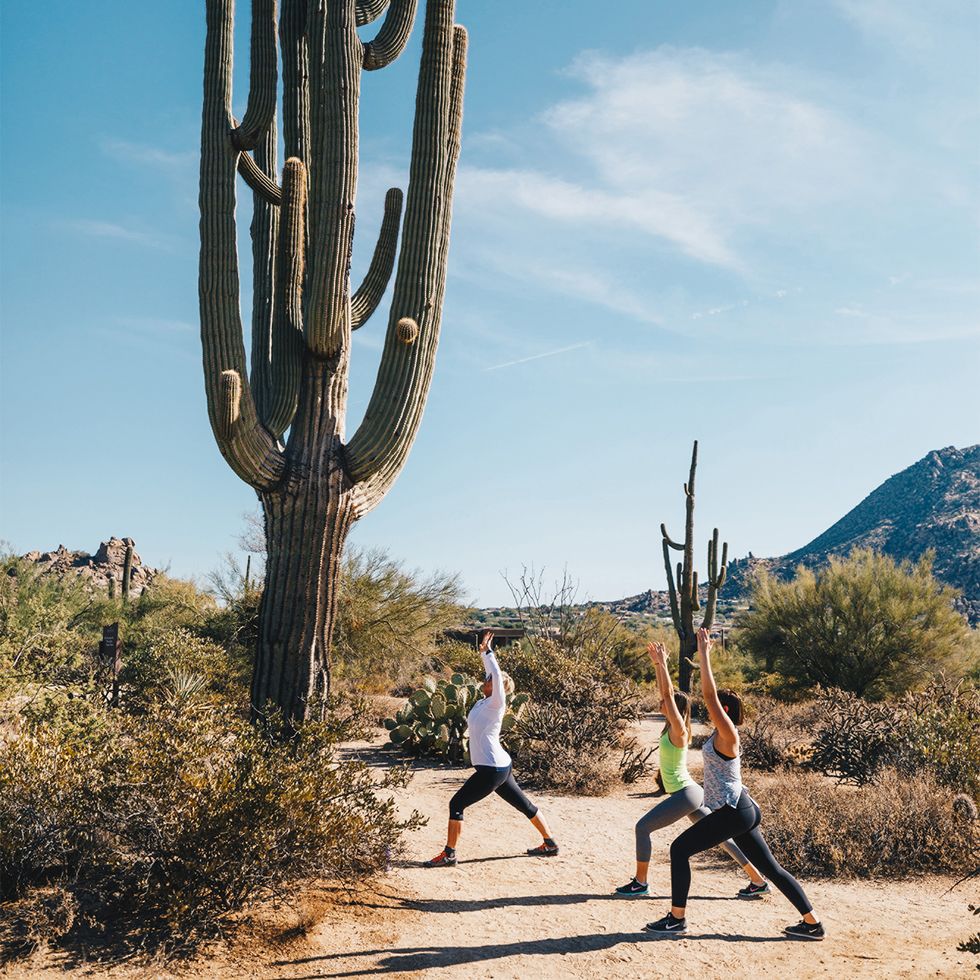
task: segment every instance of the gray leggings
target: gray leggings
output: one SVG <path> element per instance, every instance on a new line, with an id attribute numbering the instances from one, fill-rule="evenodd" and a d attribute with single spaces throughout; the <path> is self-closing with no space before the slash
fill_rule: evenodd
<path id="1" fill-rule="evenodd" d="M 675 792 L 643 816 L 635 825 L 636 847 L 636 861 L 641 862 L 649 862 L 652 854 L 651 835 L 654 831 L 667 827 L 686 816 L 693 825 L 712 812 L 703 803 L 703 788 L 694 783 Z M 739 848 L 728 839 L 719 845 L 742 867 L 749 861 Z"/>

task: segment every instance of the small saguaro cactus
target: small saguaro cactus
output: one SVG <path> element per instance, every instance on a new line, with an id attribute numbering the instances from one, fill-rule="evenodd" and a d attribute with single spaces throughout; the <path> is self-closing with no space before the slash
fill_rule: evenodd
<path id="1" fill-rule="evenodd" d="M 695 484 L 698 444 L 695 440 L 693 447 L 689 479 L 684 485 L 686 504 L 685 536 L 683 544 L 674 542 L 669 536 L 665 524 L 661 524 L 663 554 L 666 572 L 672 620 L 680 641 L 679 672 L 679 688 L 686 693 L 690 693 L 692 669 L 691 664 L 697 653 L 697 628 L 694 615 L 701 610 L 699 591 L 698 574 L 694 567 L 694 530 Z M 719 562 L 719 532 L 716 527 L 708 544 L 708 570 L 707 591 L 701 627 L 710 629 L 714 621 L 718 594 L 726 579 L 728 544 L 724 542 Z M 676 563 L 676 579 L 670 556 L 671 549 L 683 552 L 683 560 Z"/>
<path id="2" fill-rule="evenodd" d="M 134 548 L 131 544 L 126 546 L 123 571 L 122 576 L 122 599 L 124 603 L 129 603 L 132 575 Z"/>
<path id="3" fill-rule="evenodd" d="M 234 0 L 207 0 L 200 195 L 200 314 L 209 418 L 220 451 L 234 471 L 258 492 L 263 508 L 268 556 L 252 685 L 252 710 L 258 716 L 270 701 L 293 723 L 305 721 L 330 685 L 329 659 L 342 549 L 350 527 L 380 502 L 404 466 L 420 425 L 434 368 L 446 281 L 453 189 L 460 142 L 467 34 L 454 20 L 455 0 L 427 0 L 401 252 L 397 250 L 403 192 L 388 190 L 378 242 L 363 283 L 352 290 L 350 276 L 358 169 L 358 120 L 361 73 L 385 68 L 404 50 L 413 25 L 418 0 L 282 0 L 278 18 L 275 0 L 252 0 L 250 89 L 243 119 L 232 117 L 232 59 L 234 43 Z M 385 292 L 398 257 L 384 350 L 373 393 L 361 424 L 348 440 L 345 431 L 351 334 L 367 322 Z M 247 363 L 240 312 L 241 301 L 236 241 L 236 171 L 252 189 L 254 204 L 251 228 L 253 277 L 251 360 Z M 278 64 L 277 27 L 282 69 L 282 118 L 285 161 L 279 173 L 277 127 Z M 384 14 L 383 24 L 371 40 L 361 41 L 358 31 Z"/>

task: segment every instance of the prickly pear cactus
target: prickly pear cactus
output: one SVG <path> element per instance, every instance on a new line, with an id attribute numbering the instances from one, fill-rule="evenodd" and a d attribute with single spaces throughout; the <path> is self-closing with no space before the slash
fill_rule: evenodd
<path id="1" fill-rule="evenodd" d="M 482 683 L 471 676 L 456 673 L 448 680 L 427 678 L 420 689 L 413 693 L 394 717 L 385 719 L 384 726 L 389 731 L 389 741 L 385 747 L 392 750 L 419 756 L 433 756 L 441 758 L 452 764 L 469 763 L 468 739 L 466 733 L 466 719 L 469 711 L 481 696 Z M 513 729 L 528 700 L 526 692 L 511 695 L 501 727 L 503 737 Z"/>

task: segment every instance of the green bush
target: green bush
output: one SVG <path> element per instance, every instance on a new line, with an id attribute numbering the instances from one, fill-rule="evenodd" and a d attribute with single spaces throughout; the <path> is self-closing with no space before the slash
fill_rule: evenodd
<path id="1" fill-rule="evenodd" d="M 623 733 L 628 722 L 636 718 L 636 696 L 628 680 L 590 674 L 581 664 L 557 662 L 545 682 L 537 686 L 538 694 L 527 706 L 515 729 L 516 742 L 515 765 L 524 781 L 538 788 L 585 795 L 602 795 L 618 779 L 618 768 L 614 756 L 622 747 Z"/>
<path id="2" fill-rule="evenodd" d="M 811 766 L 842 781 L 862 784 L 879 780 L 886 767 L 896 767 L 907 774 L 927 770 L 944 786 L 980 799 L 980 692 L 976 688 L 939 679 L 922 691 L 888 702 L 869 702 L 845 692 L 831 691 L 825 693 L 817 700 Z"/>
<path id="3" fill-rule="evenodd" d="M 978 840 L 977 821 L 959 816 L 953 808 L 953 794 L 942 787 L 928 771 L 909 776 L 897 770 L 888 770 L 879 783 L 858 787 L 835 785 L 819 775 L 785 772 L 774 778 L 759 777 L 751 782 L 751 790 L 763 813 L 762 831 L 778 859 L 794 874 L 842 877 L 903 877 L 911 873 L 960 872 L 974 867 Z"/>
<path id="4" fill-rule="evenodd" d="M 800 567 L 793 581 L 783 582 L 766 573 L 755 579 L 750 598 L 750 609 L 737 619 L 739 645 L 772 680 L 774 674 L 785 692 L 800 692 L 818 685 L 849 691 L 862 697 L 877 698 L 900 694 L 924 684 L 940 670 L 959 672 L 967 669 L 972 637 L 963 617 L 951 605 L 956 592 L 933 578 L 931 554 L 914 563 L 896 564 L 891 558 L 868 550 L 856 550 L 846 559 L 832 557 L 827 567 L 816 572 Z"/>
<path id="5" fill-rule="evenodd" d="M 444 631 L 458 624 L 462 617 L 462 587 L 457 576 L 438 573 L 426 577 L 404 569 L 401 564 L 382 551 L 375 550 L 364 552 L 349 548 L 345 553 L 333 647 L 334 676 L 363 690 L 386 691 L 405 683 L 417 674 L 437 652 L 437 643 Z"/>
<path id="6" fill-rule="evenodd" d="M 404 773 L 393 769 L 378 783 L 364 764 L 339 758 L 338 744 L 362 736 L 362 706 L 349 704 L 286 743 L 280 726 L 255 727 L 238 715 L 192 706 L 150 706 L 142 716 L 107 711 L 102 726 L 81 736 L 68 727 L 24 724 L 18 733 L 0 742 L 0 901 L 0 917 L 7 922 L 8 953 L 24 952 L 50 924 L 46 939 L 68 941 L 84 932 L 87 940 L 131 948 L 153 942 L 170 949 L 187 948 L 221 931 L 231 914 L 261 899 L 284 896 L 298 885 L 320 878 L 349 883 L 384 869 L 405 830 L 419 826 L 417 814 L 399 821 L 388 790 L 404 784 Z M 49 916 L 44 895 L 64 894 Z"/>

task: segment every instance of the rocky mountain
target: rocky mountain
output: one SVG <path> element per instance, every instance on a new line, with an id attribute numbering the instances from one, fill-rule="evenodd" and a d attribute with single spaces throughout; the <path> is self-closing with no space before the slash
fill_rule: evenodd
<path id="1" fill-rule="evenodd" d="M 951 447 L 933 451 L 911 466 L 888 479 L 836 523 L 801 548 L 781 557 L 757 558 L 751 555 L 729 562 L 727 580 L 721 594 L 720 612 L 724 614 L 724 604 L 744 601 L 752 573 L 763 567 L 782 577 L 790 577 L 798 566 L 821 567 L 831 555 L 845 556 L 855 547 L 873 547 L 897 560 L 918 558 L 929 549 L 935 550 L 934 574 L 942 581 L 962 591 L 958 605 L 974 626 L 980 623 L 980 444 L 962 449 Z M 666 593 L 650 591 L 603 605 L 619 615 L 643 613 L 670 616 Z"/>
<path id="2" fill-rule="evenodd" d="M 112 537 L 102 544 L 94 555 L 83 551 L 71 551 L 61 545 L 55 550 L 46 552 L 32 551 L 22 557 L 26 560 L 35 563 L 43 573 L 63 577 L 69 575 L 78 576 L 95 587 L 120 596 L 127 548 L 134 545 L 133 539 Z M 136 597 L 151 584 L 158 571 L 143 565 L 141 558 L 133 549 L 130 595 Z"/>

